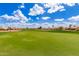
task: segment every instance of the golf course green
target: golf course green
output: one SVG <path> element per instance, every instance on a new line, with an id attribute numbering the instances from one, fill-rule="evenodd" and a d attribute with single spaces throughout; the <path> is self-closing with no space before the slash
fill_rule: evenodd
<path id="1" fill-rule="evenodd" d="M 0 56 L 79 56 L 79 34 L 77 33 L 66 33 L 62 32 L 64 33 L 60 32 L 48 32 L 42 31 L 28 30 L 24 30 L 26 31 L 12 32 L 0 32 Z"/>

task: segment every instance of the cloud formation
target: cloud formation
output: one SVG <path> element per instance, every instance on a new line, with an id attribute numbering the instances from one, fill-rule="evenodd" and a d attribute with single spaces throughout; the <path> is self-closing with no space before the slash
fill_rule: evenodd
<path id="1" fill-rule="evenodd" d="M 47 20 L 51 18 L 52 17 L 45 16 L 47 17 L 42 17 L 43 20 Z"/>
<path id="2" fill-rule="evenodd" d="M 71 6 L 75 6 L 77 4 L 75 3 L 43 3 L 43 6 L 41 6 L 37 4 L 36 4 L 31 8 L 30 9 L 30 13 L 29 11 L 28 15 L 35 16 L 40 15 L 45 13 L 47 11 L 44 9 L 48 9 L 47 12 L 47 13 L 51 14 L 59 11 L 60 12 L 65 11 L 66 10 L 64 6 L 65 5 L 70 6 L 71 8 Z M 63 4 L 64 4 L 64 5 L 63 5 Z"/>
<path id="3" fill-rule="evenodd" d="M 63 5 L 60 4 L 62 3 L 51 3 L 53 4 L 49 3 L 45 3 L 44 6 L 45 8 L 49 8 L 47 12 L 48 13 L 54 13 L 58 11 L 64 11 L 65 9 Z"/>
<path id="4" fill-rule="evenodd" d="M 54 19 L 54 21 L 64 21 L 64 18 L 60 18 L 62 19 Z"/>
<path id="5" fill-rule="evenodd" d="M 75 16 L 73 16 L 67 19 L 70 21 L 79 21 L 79 15 Z"/>
<path id="6" fill-rule="evenodd" d="M 68 6 L 72 6 L 71 7 L 76 5 L 76 3 L 62 3 Z"/>
<path id="7" fill-rule="evenodd" d="M 14 11 L 12 16 L 8 15 L 9 14 L 5 14 L 1 16 L 0 17 L 1 18 L 2 18 L 9 21 L 15 21 L 19 20 L 21 22 L 26 22 L 30 19 L 25 16 L 24 15 L 21 11 L 22 10 L 17 9 L 19 10 Z"/>
<path id="8" fill-rule="evenodd" d="M 32 7 L 34 8 L 30 8 L 30 11 L 28 15 L 35 16 L 42 14 L 44 14 L 45 11 L 44 11 L 43 7 L 42 7 L 37 4 L 36 4 Z"/>
<path id="9" fill-rule="evenodd" d="M 40 4 L 34 4 L 34 6 L 32 8 L 27 8 L 28 12 L 27 12 L 25 7 L 26 6 L 26 4 L 24 5 L 24 3 L 23 3 L 18 7 L 18 10 L 15 10 L 15 11 L 14 10 L 12 15 L 9 15 L 9 14 L 4 14 L 4 15 L 0 16 L 0 20 L 4 19 L 5 20 L 9 21 L 13 23 L 14 21 L 17 21 L 19 24 L 26 24 L 26 22 L 28 22 L 28 21 L 30 22 L 36 22 L 36 23 L 39 22 L 39 23 L 42 23 L 42 21 L 40 19 L 42 19 L 42 20 L 49 20 L 52 19 L 53 17 L 54 21 L 52 21 L 52 24 L 53 22 L 58 21 L 56 22 L 57 23 L 57 25 L 61 24 L 62 25 L 61 23 L 65 24 L 65 23 L 63 23 L 63 22 L 65 22 L 65 20 L 69 20 L 70 22 L 73 21 L 74 22 L 74 21 L 79 21 L 79 15 L 76 16 L 73 16 L 71 15 L 72 17 L 69 18 L 68 19 L 65 19 L 65 18 L 60 18 L 61 16 L 59 16 L 61 14 L 62 15 L 62 11 L 67 11 L 67 8 L 65 8 L 65 5 L 66 7 L 72 7 L 75 6 L 76 7 L 75 5 L 77 5 L 78 3 L 77 4 L 76 3 L 43 3 L 43 4 L 40 3 Z M 56 14 L 55 15 L 52 13 L 61 12 L 60 14 L 57 14 L 57 15 Z M 47 24 L 44 22 L 44 24 L 42 26 L 46 26 L 48 23 Z M 25 12 L 23 15 L 22 11 Z M 20 8 L 25 8 L 25 10 Z M 71 11 L 74 13 L 74 10 Z M 36 26 L 39 26 L 40 24 L 39 25 L 36 25 Z M 63 12 L 63 14 L 66 14 Z M 56 19 L 56 16 L 57 16 L 57 19 Z M 32 25 L 35 26 L 35 24 Z M 76 11 L 75 13 L 77 13 Z M 69 15 L 68 16 L 70 15 L 68 12 Z M 29 21 L 30 19 L 31 21 Z M 58 22 L 60 22 L 59 24 Z M 68 22 L 66 22 L 68 24 Z M 21 10 L 23 10 L 21 11 Z M 63 16 L 64 17 L 64 15 Z M 33 18 L 31 19 L 31 18 Z M 0 21 L 0 22 L 2 22 Z M 15 23 L 17 23 L 15 22 Z M 73 8 L 72 8 L 73 9 Z M 76 9 L 75 9 L 76 10 Z M 30 11 L 30 12 L 29 11 Z M 68 11 L 69 12 L 69 11 Z M 28 13 L 29 12 L 29 13 Z M 67 14 L 67 13 L 66 13 Z M 27 15 L 26 15 L 27 14 Z M 26 16 L 25 16 L 26 15 Z M 28 16 L 27 15 L 28 15 Z M 54 16 L 53 16 L 54 15 Z M 26 17 L 27 16 L 27 17 Z M 58 18 L 59 17 L 59 18 Z M 59 19 L 60 18 L 60 19 Z M 49 22 L 49 21 L 48 21 Z M 62 22 L 63 21 L 63 22 Z M 7 22 L 6 22 L 7 23 Z"/>

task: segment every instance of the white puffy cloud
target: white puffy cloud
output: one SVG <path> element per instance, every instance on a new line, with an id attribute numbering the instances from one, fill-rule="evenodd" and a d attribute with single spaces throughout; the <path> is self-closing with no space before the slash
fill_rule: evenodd
<path id="1" fill-rule="evenodd" d="M 47 20 L 51 18 L 52 17 L 49 17 L 45 16 L 47 17 L 42 17 L 43 20 Z"/>
<path id="2" fill-rule="evenodd" d="M 42 6 L 40 6 L 37 4 L 34 5 L 33 8 L 30 8 L 30 11 L 28 15 L 35 16 L 42 14 L 44 14 L 45 11 L 46 13 L 45 9 L 48 8 L 47 13 L 51 13 L 49 14 L 54 13 L 59 11 L 60 12 L 61 12 L 66 10 L 63 4 L 67 5 L 68 6 L 75 6 L 77 4 L 75 3 L 44 3 L 44 7 Z"/>
<path id="3" fill-rule="evenodd" d="M 61 11 L 59 12 L 64 11 L 66 10 L 64 7 L 65 4 L 66 5 L 71 7 L 77 5 L 75 4 L 79 4 L 79 3 L 45 3 L 44 6 L 45 8 L 49 8 L 47 12 L 48 13 L 54 13 L 58 11 Z M 64 4 L 64 5 L 63 5 L 63 4 Z"/>
<path id="4" fill-rule="evenodd" d="M 68 6 L 75 6 L 77 4 L 75 3 L 62 3 Z"/>
<path id="5" fill-rule="evenodd" d="M 33 7 L 32 9 L 31 7 L 29 14 L 28 15 L 34 16 L 42 14 L 45 12 L 43 8 L 44 7 L 42 7 L 37 4 L 36 3 Z"/>
<path id="6" fill-rule="evenodd" d="M 5 14 L 1 16 L 0 17 L 0 18 L 4 18 L 4 19 L 12 21 L 15 20 L 20 20 L 22 22 L 26 22 L 30 19 L 25 16 L 24 15 L 21 11 L 22 10 L 17 9 L 19 10 L 14 11 L 12 16 L 8 15 L 9 14 Z"/>
<path id="7" fill-rule="evenodd" d="M 79 21 L 79 15 L 75 16 L 73 16 L 67 19 L 70 21 Z"/>
<path id="8" fill-rule="evenodd" d="M 56 21 L 64 21 L 64 18 L 60 18 L 62 19 L 53 19 Z"/>
<path id="9" fill-rule="evenodd" d="M 1 18 L 5 18 L 7 20 L 17 20 L 15 19 L 19 20 L 19 18 L 12 16 L 7 15 L 9 14 L 5 14 L 1 16 L 0 15 Z"/>
<path id="10" fill-rule="evenodd" d="M 49 8 L 47 12 L 50 13 L 54 13 L 58 11 L 64 11 L 65 9 L 63 5 L 60 4 L 62 3 L 45 3 L 44 6 L 45 8 Z"/>
<path id="11" fill-rule="evenodd" d="M 20 20 L 24 20 L 28 21 L 28 18 L 25 16 L 24 15 L 21 11 L 22 10 L 17 9 L 19 10 L 17 10 L 13 12 L 14 16 L 20 19 Z"/>

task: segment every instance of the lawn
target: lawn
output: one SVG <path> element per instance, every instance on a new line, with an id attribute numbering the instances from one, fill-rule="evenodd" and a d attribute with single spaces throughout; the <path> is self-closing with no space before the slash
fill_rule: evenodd
<path id="1" fill-rule="evenodd" d="M 79 56 L 79 34 L 77 33 L 73 33 L 55 32 L 51 31 L 51 32 L 38 31 L 32 30 L 25 30 L 27 31 L 13 32 L 1 32 L 0 35 L 0 55 L 2 56 L 6 56 L 4 55 L 9 56 L 72 56 L 74 55 Z"/>

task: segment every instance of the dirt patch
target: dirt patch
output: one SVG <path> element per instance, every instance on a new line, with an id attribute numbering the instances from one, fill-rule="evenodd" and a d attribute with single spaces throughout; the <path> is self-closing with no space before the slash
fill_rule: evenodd
<path id="1" fill-rule="evenodd" d="M 22 30 L 0 30 L 0 32 L 17 32 Z"/>

